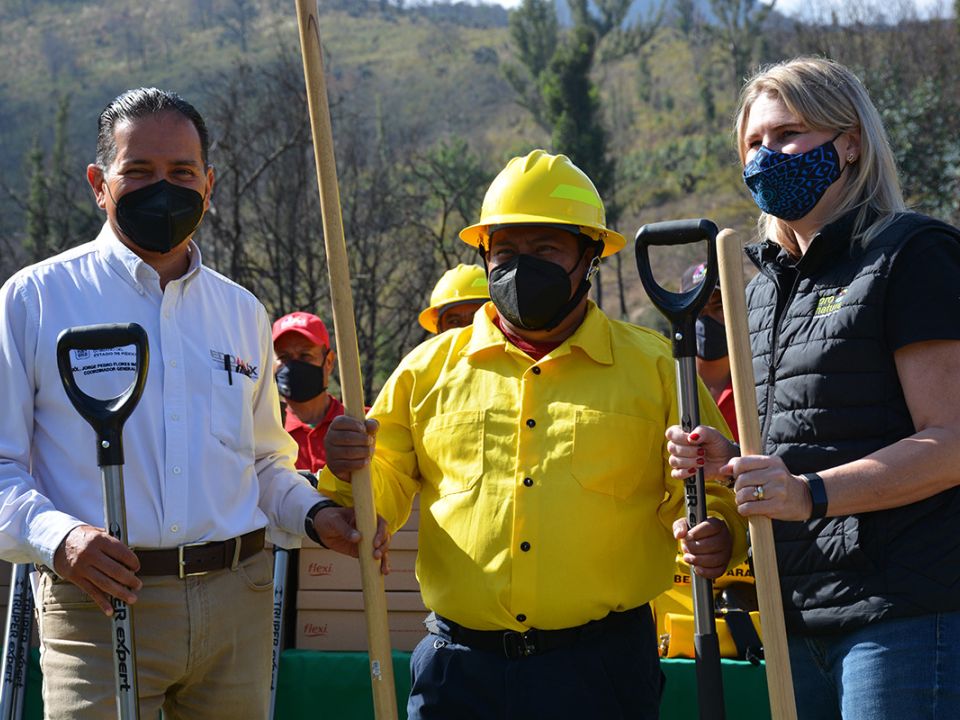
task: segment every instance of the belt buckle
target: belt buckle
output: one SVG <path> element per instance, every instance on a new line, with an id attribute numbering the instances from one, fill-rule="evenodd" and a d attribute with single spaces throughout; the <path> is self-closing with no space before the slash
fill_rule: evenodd
<path id="1" fill-rule="evenodd" d="M 504 653 L 509 659 L 517 659 L 520 657 L 527 657 L 537 653 L 537 649 L 535 635 L 529 631 L 522 633 L 511 631 L 503 632 L 502 640 Z"/>
<path id="2" fill-rule="evenodd" d="M 183 579 L 192 576 L 199 576 L 208 574 L 209 570 L 204 570 L 192 572 L 185 572 L 184 567 L 185 569 L 184 549 L 187 548 L 202 546 L 208 544 L 204 542 L 197 542 L 178 546 L 178 567 L 179 579 Z"/>

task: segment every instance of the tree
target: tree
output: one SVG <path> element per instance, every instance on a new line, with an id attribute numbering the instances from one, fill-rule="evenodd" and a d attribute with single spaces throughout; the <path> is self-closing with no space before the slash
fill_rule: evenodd
<path id="1" fill-rule="evenodd" d="M 613 179 L 613 163 L 607 156 L 607 135 L 601 121 L 600 92 L 588 76 L 593 65 L 596 35 L 584 25 L 576 25 L 566 42 L 558 49 L 543 79 L 541 88 L 546 108 L 546 116 L 553 128 L 552 143 L 556 150 L 565 154 L 592 179 L 602 196 L 609 196 Z"/>
<path id="2" fill-rule="evenodd" d="M 299 59 L 283 49 L 273 65 L 257 68 L 243 62 L 231 73 L 221 74 L 209 82 L 215 90 L 208 125 L 212 129 L 217 181 L 210 214 L 203 228 L 203 237 L 210 265 L 253 291 L 275 317 L 296 309 L 313 309 L 326 294 L 322 263 L 315 252 L 316 229 L 320 224 L 312 162 L 308 120 Z"/>
<path id="3" fill-rule="evenodd" d="M 541 79 L 556 51 L 558 39 L 558 23 L 556 13 L 551 0 L 524 0 L 523 5 L 509 15 L 510 34 L 521 64 L 506 63 L 503 70 L 506 79 L 514 90 L 518 103 L 529 111 L 535 120 L 546 130 L 550 128 L 544 115 L 543 100 L 540 88 Z"/>
<path id="4" fill-rule="evenodd" d="M 242 53 L 248 53 L 248 42 L 252 26 L 258 14 L 258 10 L 252 0 L 231 0 L 220 14 L 220 21 L 226 35 L 232 37 L 239 45 Z"/>
<path id="5" fill-rule="evenodd" d="M 440 143 L 421 156 L 415 156 L 407 166 L 404 186 L 409 188 L 410 195 L 406 204 L 412 212 L 406 223 L 418 231 L 417 235 L 425 240 L 429 239 L 437 266 L 432 274 L 436 276 L 460 262 L 470 261 L 467 255 L 474 252 L 457 237 L 459 229 L 474 222 L 479 213 L 483 192 L 493 178 L 477 156 L 471 152 L 466 141 L 458 137 Z"/>
<path id="6" fill-rule="evenodd" d="M 739 93 L 740 87 L 749 74 L 750 67 L 759 41 L 762 37 L 761 29 L 770 13 L 776 5 L 776 0 L 771 0 L 768 5 L 758 0 L 710 0 L 710 5 L 719 25 L 718 31 L 720 39 L 730 55 L 733 73 L 733 86 L 735 93 Z"/>
<path id="7" fill-rule="evenodd" d="M 675 8 L 677 12 L 677 27 L 686 39 L 690 47 L 694 73 L 697 80 L 698 93 L 703 111 L 704 120 L 707 126 L 712 126 L 717 116 L 709 54 L 712 47 L 710 32 L 698 10 L 694 0 L 675 0 Z"/>
<path id="8" fill-rule="evenodd" d="M 26 159 L 28 181 L 26 195 L 22 196 L 6 188 L 9 195 L 25 212 L 25 232 L 21 242 L 27 261 L 36 262 L 78 243 L 92 239 L 102 219 L 90 204 L 86 191 L 86 183 L 79 178 L 79 168 L 72 168 L 69 162 L 71 155 L 67 134 L 70 102 L 69 95 L 59 99 L 53 128 L 54 140 L 49 164 L 38 132 Z M 82 201 L 77 195 L 84 192 Z"/>
<path id="9" fill-rule="evenodd" d="M 653 6 L 645 18 L 638 16 L 629 27 L 626 23 L 629 12 L 634 4 L 634 0 L 568 0 L 575 25 L 588 28 L 595 34 L 600 52 L 604 61 L 612 61 L 626 56 L 640 53 L 654 37 L 662 22 L 666 6 L 665 0 Z"/>
<path id="10" fill-rule="evenodd" d="M 47 210 L 47 190 L 48 184 L 44 164 L 44 153 L 37 136 L 28 155 L 29 174 L 29 191 L 26 208 L 26 233 L 24 241 L 24 247 L 30 261 L 35 262 L 45 258 L 48 254 L 48 241 L 50 230 L 50 225 Z"/>

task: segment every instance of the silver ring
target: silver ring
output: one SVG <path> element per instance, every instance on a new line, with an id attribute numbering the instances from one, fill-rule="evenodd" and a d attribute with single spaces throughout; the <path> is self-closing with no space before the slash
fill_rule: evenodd
<path id="1" fill-rule="evenodd" d="M 759 485 L 754 487 L 753 495 L 756 499 L 760 500 L 764 500 L 764 485 Z"/>

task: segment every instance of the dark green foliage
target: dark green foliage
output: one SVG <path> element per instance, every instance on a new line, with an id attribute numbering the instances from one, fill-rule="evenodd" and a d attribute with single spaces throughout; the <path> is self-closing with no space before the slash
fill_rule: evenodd
<path id="1" fill-rule="evenodd" d="M 960 222 L 960 140 L 955 119 L 960 113 L 958 98 L 945 93 L 941 78 L 924 78 L 901 94 L 889 93 L 886 85 L 878 100 L 901 174 L 905 198 L 916 210 L 957 223 Z"/>
<path id="2" fill-rule="evenodd" d="M 517 102 L 529 111 L 535 120 L 545 129 L 550 130 L 550 123 L 545 116 L 544 103 L 541 87 L 541 78 L 546 71 L 555 53 L 559 36 L 557 19 L 551 0 L 525 0 L 519 9 L 511 13 L 509 23 L 511 39 L 520 64 L 506 63 L 503 68 L 504 76 L 515 92 Z"/>
<path id="3" fill-rule="evenodd" d="M 26 232 L 24 240 L 24 247 L 30 260 L 35 262 L 48 256 L 48 242 L 50 231 L 50 224 L 47 209 L 47 201 L 48 187 L 44 165 L 44 154 L 38 139 L 36 138 L 28 156 L 29 172 L 29 194 L 27 199 L 26 216 Z"/>
<path id="4" fill-rule="evenodd" d="M 546 117 L 552 128 L 552 149 L 567 155 L 591 178 L 607 202 L 609 216 L 612 197 L 614 165 L 607 157 L 607 135 L 602 123 L 599 91 L 590 78 L 596 41 L 596 35 L 587 27 L 577 25 L 553 57 L 548 69 L 542 76 L 541 90 L 546 108 Z"/>

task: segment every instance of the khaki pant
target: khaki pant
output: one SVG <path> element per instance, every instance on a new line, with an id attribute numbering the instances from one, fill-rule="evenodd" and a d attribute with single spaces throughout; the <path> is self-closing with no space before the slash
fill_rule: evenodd
<path id="1" fill-rule="evenodd" d="M 241 720 L 266 718 L 269 698 L 272 642 L 272 559 L 265 550 L 240 563 L 236 570 L 223 570 L 182 580 L 174 576 L 142 577 L 144 585 L 132 610 L 136 648 L 141 718 L 154 718 L 162 706 L 165 720 Z M 115 686 L 110 620 L 81 589 L 43 568 L 39 585 L 39 622 L 44 709 L 47 720 L 103 720 L 116 718 Z"/>

